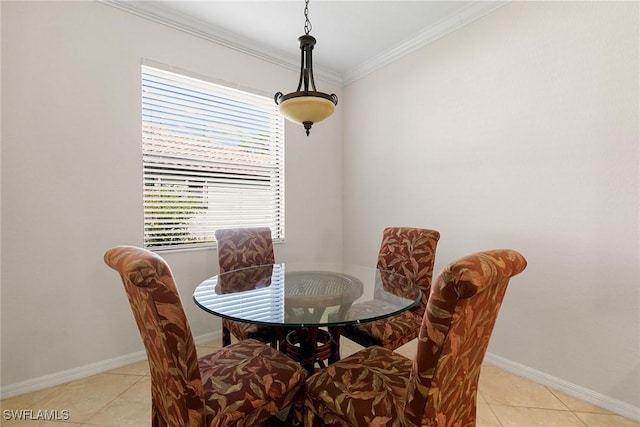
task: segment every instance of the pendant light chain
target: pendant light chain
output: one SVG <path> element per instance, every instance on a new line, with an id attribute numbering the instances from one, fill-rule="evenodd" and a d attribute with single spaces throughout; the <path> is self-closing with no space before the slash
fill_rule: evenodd
<path id="1" fill-rule="evenodd" d="M 309 12 L 308 6 L 309 4 L 309 0 L 305 0 L 305 7 L 304 11 L 305 21 L 304 28 L 306 36 L 307 34 L 308 36 L 312 28 L 312 26 L 308 16 Z"/>

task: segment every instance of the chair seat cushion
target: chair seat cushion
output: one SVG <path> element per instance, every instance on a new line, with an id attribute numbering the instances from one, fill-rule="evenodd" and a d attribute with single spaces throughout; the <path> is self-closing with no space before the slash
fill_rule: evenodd
<path id="1" fill-rule="evenodd" d="M 400 426 L 406 390 L 413 361 L 382 347 L 374 346 L 360 351 L 333 364 L 312 376 L 306 381 L 306 406 L 328 424 L 343 426 L 369 425 L 374 426 Z"/>
<path id="2" fill-rule="evenodd" d="M 403 345 L 417 337 L 422 323 L 422 317 L 417 314 L 413 311 L 406 311 L 398 315 L 385 319 L 381 319 L 376 321 L 358 324 L 344 327 L 342 334 L 346 337 L 353 340 L 364 346 L 378 345 L 393 350 Z M 358 305 L 357 310 L 368 310 L 367 302 Z M 371 309 L 376 310 L 374 305 Z M 350 309 L 355 309 L 356 305 Z"/>
<path id="3" fill-rule="evenodd" d="M 300 385 L 306 376 L 306 371 L 296 362 L 274 349 L 256 340 L 246 340 L 227 346 L 216 352 L 199 358 L 199 364 L 205 392 L 204 397 L 206 410 L 210 414 L 216 414 L 211 425 L 238 426 L 248 426 L 260 424 L 256 420 L 264 419 L 264 413 L 275 413 L 292 403 L 295 398 L 299 398 Z"/>

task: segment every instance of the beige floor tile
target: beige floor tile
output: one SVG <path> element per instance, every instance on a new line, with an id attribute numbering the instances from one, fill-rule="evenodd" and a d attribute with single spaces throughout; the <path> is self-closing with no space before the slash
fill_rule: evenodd
<path id="1" fill-rule="evenodd" d="M 52 407 L 47 403 L 50 396 L 54 396 L 63 393 L 64 385 L 60 385 L 43 390 L 25 394 L 14 398 L 2 400 L 0 407 L 2 410 L 2 418 L 0 418 L 0 425 L 4 426 L 27 427 L 68 427 L 79 426 L 80 424 L 71 422 L 70 417 L 70 412 L 63 412 L 68 408 Z M 64 420 L 64 424 L 60 423 Z"/>
<path id="2" fill-rule="evenodd" d="M 502 425 L 496 416 L 493 412 L 489 405 L 479 403 L 477 406 L 476 417 L 476 427 L 502 427 Z"/>
<path id="3" fill-rule="evenodd" d="M 223 348 L 222 343 L 222 339 L 221 337 L 214 340 L 199 344 L 196 346 L 196 350 L 199 357 L 212 353 L 222 348 Z M 232 344 L 238 342 L 233 336 L 232 338 Z"/>
<path id="4" fill-rule="evenodd" d="M 581 420 L 573 413 L 569 411 L 512 406 L 490 405 L 492 410 L 503 427 L 585 427 Z"/>
<path id="5" fill-rule="evenodd" d="M 402 355 L 408 358 L 413 360 L 415 358 L 417 351 L 417 343 L 418 343 L 417 339 L 415 339 L 394 350 L 395 353 Z"/>
<path id="6" fill-rule="evenodd" d="M 585 413 L 576 412 L 576 416 L 588 427 L 640 427 L 640 423 L 631 420 L 617 415 L 611 414 Z"/>
<path id="7" fill-rule="evenodd" d="M 200 346 L 196 346 L 196 352 L 199 358 L 200 357 L 219 351 L 222 347 L 216 347 Z"/>
<path id="8" fill-rule="evenodd" d="M 340 344 L 340 349 L 341 359 L 355 353 L 363 349 L 363 347 L 356 343 L 344 337 L 341 337 Z"/>
<path id="9" fill-rule="evenodd" d="M 51 397 L 61 393 L 65 385 L 60 385 L 46 389 L 25 394 L 1 401 L 0 406 L 2 410 L 2 418 L 0 418 L 0 425 L 8 427 L 10 426 L 21 427 L 61 427 L 60 422 L 56 421 L 38 419 L 38 411 L 47 411 L 48 417 L 44 412 L 42 416 L 46 418 L 51 417 L 65 418 L 71 415 L 62 413 L 63 408 L 59 407 L 52 407 L 45 402 Z M 76 426 L 80 424 L 64 424 L 67 426 Z M 10 411 L 8 414 L 4 411 Z"/>
<path id="10" fill-rule="evenodd" d="M 136 375 L 141 376 L 149 375 L 149 365 L 146 359 L 145 360 L 124 366 L 124 367 L 117 368 L 108 372 L 108 373 L 113 374 Z"/>
<path id="11" fill-rule="evenodd" d="M 207 354 L 219 349 L 223 348 L 221 341 L 218 346 L 217 343 L 213 342 L 206 342 L 208 343 L 197 344 L 196 347 L 199 355 L 201 350 L 202 351 L 206 352 Z"/>
<path id="12" fill-rule="evenodd" d="M 567 408 L 558 398 L 545 387 L 541 385 L 509 373 L 501 369 L 488 365 L 484 365 L 481 371 L 479 385 L 479 390 L 485 400 L 488 404 L 509 405 L 538 408 L 566 410 Z"/>
<path id="13" fill-rule="evenodd" d="M 120 395 L 102 410 L 88 420 L 86 424 L 115 427 L 148 427 L 151 419 L 151 381 L 150 377 L 144 377 Z"/>
<path id="14" fill-rule="evenodd" d="M 56 391 L 37 403 L 38 408 L 33 409 L 68 410 L 70 415 L 69 421 L 81 423 L 85 422 L 97 412 L 103 408 L 138 381 L 141 377 L 132 375 L 99 374 L 87 378 L 69 383 L 58 387 Z"/>
<path id="15" fill-rule="evenodd" d="M 1 401 L 1 406 L 3 410 L 34 409 L 36 409 L 38 403 L 42 401 L 49 396 L 58 392 L 64 385 L 60 385 L 20 395 L 12 398 L 5 399 Z"/>
<path id="16" fill-rule="evenodd" d="M 606 414 L 610 414 L 610 412 L 604 409 L 589 403 L 580 400 L 559 391 L 550 389 L 550 391 L 570 409 L 570 410 L 578 412 L 597 413 Z"/>

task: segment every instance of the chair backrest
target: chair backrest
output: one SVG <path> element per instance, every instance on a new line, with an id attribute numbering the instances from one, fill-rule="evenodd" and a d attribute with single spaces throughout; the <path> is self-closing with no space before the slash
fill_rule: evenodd
<path id="1" fill-rule="evenodd" d="M 524 270 L 527 262 L 519 252 L 504 249 L 479 252 L 460 259 L 446 266 L 434 282 L 421 328 L 417 352 L 409 382 L 405 409 L 406 425 L 433 425 L 434 420 L 438 419 L 438 425 L 475 425 L 477 387 L 481 366 L 498 313 L 510 278 Z"/>
<path id="2" fill-rule="evenodd" d="M 393 271 L 409 278 L 420 287 L 422 294 L 421 302 L 413 310 L 422 316 L 426 307 L 430 291 L 434 265 L 436 248 L 440 235 L 438 231 L 427 229 L 404 227 L 388 227 L 383 230 L 383 236 L 378 256 L 377 269 Z"/>
<path id="3" fill-rule="evenodd" d="M 275 261 L 272 238 L 270 229 L 266 227 L 260 227 L 256 228 L 216 229 L 215 236 L 218 247 L 218 260 L 221 273 L 242 268 L 275 263 Z"/>
<path id="4" fill-rule="evenodd" d="M 201 425 L 204 417 L 203 389 L 193 337 L 170 269 L 166 262 L 156 254 L 141 248 L 129 246 L 119 246 L 108 250 L 103 257 L 108 266 L 120 273 L 132 310 L 145 346 L 151 373 L 153 410 L 158 412 L 162 419 L 170 426 L 190 426 Z"/>

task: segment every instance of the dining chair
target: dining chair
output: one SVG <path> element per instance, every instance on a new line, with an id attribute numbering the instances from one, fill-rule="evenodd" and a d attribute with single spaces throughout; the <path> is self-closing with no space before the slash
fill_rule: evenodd
<path id="1" fill-rule="evenodd" d="M 246 340 L 224 348 L 214 353 L 198 358 L 193 338 L 172 273 L 167 263 L 158 255 L 145 249 L 129 246 L 119 246 L 108 250 L 104 256 L 105 263 L 120 274 L 135 319 L 146 349 L 151 375 L 152 427 L 231 426 L 253 426 L 265 421 L 291 404 L 299 401 L 306 373 L 299 365 L 278 351 L 256 340 Z"/>
<path id="2" fill-rule="evenodd" d="M 396 316 L 371 322 L 342 327 L 341 334 L 365 347 L 377 345 L 393 350 L 416 338 L 418 334 L 429 295 L 433 271 L 436 248 L 440 235 L 438 231 L 427 229 L 407 227 L 388 227 L 383 230 L 383 236 L 378 256 L 377 267 L 381 272 L 381 279 L 382 285 L 388 291 L 394 287 L 393 274 L 385 274 L 386 270 L 408 278 L 403 283 L 419 287 L 421 291 L 421 299 L 415 307 Z M 355 304 L 350 310 L 362 310 L 375 312 L 377 304 L 385 302 L 374 300 L 363 303 Z"/>
<path id="3" fill-rule="evenodd" d="M 270 228 L 264 227 L 252 228 L 219 229 L 215 231 L 215 237 L 217 241 L 219 272 L 224 273 L 232 270 L 276 263 L 275 259 Z M 278 340 L 277 331 L 273 328 L 254 324 L 222 319 L 222 334 L 223 346 L 230 345 L 232 334 L 237 340 L 256 339 L 276 347 Z"/>
<path id="4" fill-rule="evenodd" d="M 316 373 L 307 380 L 305 386 L 305 426 L 310 427 L 324 423 L 333 426 L 390 426 L 475 427 L 477 388 L 481 366 L 498 313 L 510 278 L 524 270 L 527 261 L 521 254 L 513 250 L 504 249 L 479 252 L 462 258 L 446 266 L 436 279 L 430 294 L 420 330 L 415 359 L 411 360 L 384 347 L 374 346 L 366 348 Z"/>

